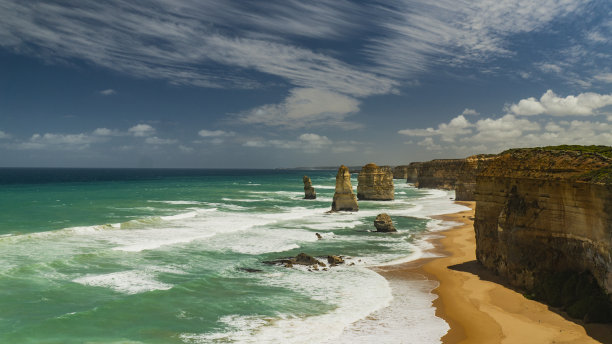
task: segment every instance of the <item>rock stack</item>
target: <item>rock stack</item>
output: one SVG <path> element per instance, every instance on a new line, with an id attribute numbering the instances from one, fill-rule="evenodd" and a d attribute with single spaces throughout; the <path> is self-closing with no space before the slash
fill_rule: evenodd
<path id="1" fill-rule="evenodd" d="M 360 200 L 394 200 L 394 194 L 393 173 L 390 168 L 386 166 L 380 167 L 373 163 L 370 163 L 362 167 L 358 177 L 357 198 Z"/>
<path id="2" fill-rule="evenodd" d="M 316 199 L 316 192 L 312 185 L 311 179 L 307 176 L 303 176 L 304 189 L 305 195 L 304 199 Z"/>
<path id="3" fill-rule="evenodd" d="M 346 166 L 342 165 L 339 169 L 336 177 L 336 181 L 335 192 L 333 198 L 332 207 L 332 211 L 358 211 L 358 205 L 357 200 L 353 192 L 350 178 L 350 174 L 349 170 Z"/>
<path id="4" fill-rule="evenodd" d="M 384 213 L 380 213 L 382 214 L 377 215 L 376 220 L 375 218 L 374 224 L 378 232 L 396 232 L 396 230 L 394 226 L 391 218 L 388 214 Z"/>

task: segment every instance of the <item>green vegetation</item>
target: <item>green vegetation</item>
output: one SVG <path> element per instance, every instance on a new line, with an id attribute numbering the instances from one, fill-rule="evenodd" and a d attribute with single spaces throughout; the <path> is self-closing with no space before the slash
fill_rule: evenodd
<path id="1" fill-rule="evenodd" d="M 602 322 L 607 323 L 612 322 L 612 303 L 607 295 L 599 286 L 592 275 L 588 272 L 581 272 L 567 271 L 560 273 L 549 273 L 540 275 L 536 282 L 533 290 L 530 294 L 534 299 L 542 301 L 554 307 L 558 307 L 564 310 L 573 318 L 582 319 L 586 322 Z"/>
<path id="2" fill-rule="evenodd" d="M 586 181 L 595 183 L 612 184 L 612 167 L 605 167 L 600 169 L 594 170 L 579 176 L 578 180 Z"/>
<path id="3" fill-rule="evenodd" d="M 500 154 L 517 152 L 518 151 L 534 151 L 538 150 L 553 151 L 573 151 L 577 152 L 597 154 L 610 158 L 612 158 L 612 146 L 596 145 L 591 145 L 587 146 L 579 145 L 559 145 L 557 146 L 534 147 L 532 148 L 515 148 L 504 151 Z"/>

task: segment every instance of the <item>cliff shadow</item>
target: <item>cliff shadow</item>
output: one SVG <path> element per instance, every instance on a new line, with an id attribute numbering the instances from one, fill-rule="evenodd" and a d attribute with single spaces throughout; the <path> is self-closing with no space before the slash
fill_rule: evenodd
<path id="1" fill-rule="evenodd" d="M 480 280 L 487 281 L 498 284 L 504 287 L 512 290 L 525 296 L 526 290 L 512 285 L 506 280 L 500 276 L 486 268 L 476 260 L 466 262 L 447 267 L 452 270 L 469 273 L 477 276 Z M 598 341 L 605 344 L 612 344 L 612 324 L 592 323 L 588 323 L 586 324 L 581 320 L 569 317 L 568 314 L 559 309 L 547 305 L 549 310 L 561 316 L 567 320 L 575 323 L 585 328 L 585 330 L 589 336 Z"/>

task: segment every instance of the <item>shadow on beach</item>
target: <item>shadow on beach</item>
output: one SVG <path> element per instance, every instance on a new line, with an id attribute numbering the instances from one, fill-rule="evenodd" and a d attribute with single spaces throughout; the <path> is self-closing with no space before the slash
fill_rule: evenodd
<path id="1" fill-rule="evenodd" d="M 525 290 L 512 285 L 500 276 L 491 271 L 488 270 L 476 260 L 466 262 L 447 267 L 452 270 L 470 273 L 477 276 L 481 280 L 495 283 L 521 294 L 525 295 Z M 585 328 L 588 335 L 604 344 L 612 344 L 612 324 L 590 323 L 586 324 L 581 320 L 569 317 L 566 313 L 559 309 L 554 307 L 548 306 L 549 310 L 558 314 L 567 320 L 575 323 Z"/>

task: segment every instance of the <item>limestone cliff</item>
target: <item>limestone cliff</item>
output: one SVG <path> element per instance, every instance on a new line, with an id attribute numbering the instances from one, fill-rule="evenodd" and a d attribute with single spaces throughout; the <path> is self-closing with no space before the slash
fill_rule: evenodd
<path id="1" fill-rule="evenodd" d="M 316 199 L 316 192 L 313 186 L 312 185 L 311 179 L 307 176 L 303 176 L 304 189 L 305 195 L 304 199 Z"/>
<path id="2" fill-rule="evenodd" d="M 406 180 L 408 177 L 409 165 L 401 165 L 399 166 L 395 166 L 393 169 L 393 178 L 396 179 L 402 179 Z"/>
<path id="3" fill-rule="evenodd" d="M 455 190 L 456 195 L 455 199 L 459 201 L 469 201 L 474 200 L 474 191 L 476 187 L 476 177 L 488 164 L 494 157 L 494 155 L 486 155 L 476 155 L 463 159 L 438 159 L 426 162 L 410 163 L 408 171 L 408 182 L 414 182 L 416 187 L 423 188 L 432 188 L 450 190 Z"/>
<path id="4" fill-rule="evenodd" d="M 541 296 L 547 301 L 553 300 L 570 311 L 577 311 L 574 316 L 595 318 L 594 309 L 605 304 L 590 292 L 586 302 L 573 295 L 594 279 L 605 295 L 612 292 L 612 158 L 583 150 L 574 151 L 560 150 L 556 147 L 547 147 L 543 149 L 521 149 L 506 151 L 490 161 L 477 178 L 475 194 L 476 210 L 474 225 L 477 245 L 476 258 L 486 267 L 507 278 L 512 284 L 547 295 Z M 564 283 L 573 278 L 590 275 L 585 282 L 577 282 L 568 287 Z M 552 283 L 544 276 L 564 276 Z M 561 296 L 550 292 L 556 288 Z M 603 309 L 609 315 L 611 309 Z"/>
<path id="5" fill-rule="evenodd" d="M 358 176 L 357 198 L 360 200 L 394 200 L 394 193 L 393 174 L 390 167 L 384 166 L 380 167 L 373 163 L 369 163 L 362 168 Z"/>
<path id="6" fill-rule="evenodd" d="M 336 178 L 335 192 L 333 198 L 332 207 L 331 211 L 358 211 L 358 207 L 357 200 L 353 191 L 351 182 L 349 169 L 343 165 L 339 169 Z"/>

